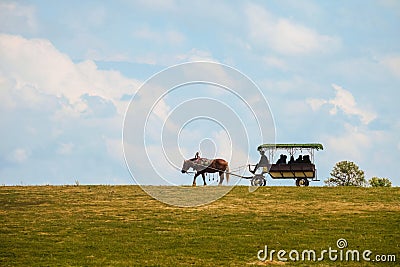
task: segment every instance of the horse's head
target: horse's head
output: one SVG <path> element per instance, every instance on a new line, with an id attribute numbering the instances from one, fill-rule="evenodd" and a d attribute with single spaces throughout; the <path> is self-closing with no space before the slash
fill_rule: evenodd
<path id="1" fill-rule="evenodd" d="M 184 173 L 185 173 L 189 170 L 188 169 L 192 167 L 192 161 L 188 160 L 184 160 L 183 165 L 181 172 Z"/>

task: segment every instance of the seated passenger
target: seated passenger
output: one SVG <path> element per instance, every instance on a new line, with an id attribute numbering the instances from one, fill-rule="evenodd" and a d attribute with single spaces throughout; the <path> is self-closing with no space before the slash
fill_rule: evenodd
<path id="1" fill-rule="evenodd" d="M 282 162 L 283 154 L 281 154 L 280 157 L 276 162 L 276 164 L 281 164 Z"/>
<path id="2" fill-rule="evenodd" d="M 301 155 L 299 155 L 297 159 L 296 158 L 295 163 L 302 163 L 303 161 L 303 156 Z"/>
<path id="3" fill-rule="evenodd" d="M 276 163 L 277 164 L 286 164 L 286 162 L 287 156 L 282 154 L 281 153 L 280 157 Z"/>
<path id="4" fill-rule="evenodd" d="M 308 163 L 311 164 L 310 156 L 308 155 L 304 155 L 303 157 L 303 161 L 304 163 Z"/>
<path id="5" fill-rule="evenodd" d="M 292 154 L 288 163 L 289 164 L 295 163 L 294 157 Z"/>

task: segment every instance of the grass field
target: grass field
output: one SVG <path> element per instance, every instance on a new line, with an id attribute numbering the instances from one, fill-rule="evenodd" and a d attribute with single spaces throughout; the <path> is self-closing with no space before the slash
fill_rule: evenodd
<path id="1" fill-rule="evenodd" d="M 298 250 L 312 249 L 318 252 L 327 248 L 337 249 L 336 242 L 339 238 L 346 238 L 349 249 L 362 251 L 368 249 L 372 251 L 371 259 L 378 254 L 395 254 L 397 263 L 347 262 L 333 262 L 326 256 L 323 262 L 301 261 L 288 261 L 285 266 L 395 266 L 400 264 L 400 188 L 375 188 L 264 187 L 250 194 L 247 187 L 236 187 L 226 196 L 211 204 L 194 208 L 182 208 L 169 206 L 151 198 L 137 186 L 70 186 L 4 187 L 0 189 L 0 266 L 186 266 L 190 265 L 205 266 L 243 266 L 284 264 L 278 260 L 262 262 L 257 259 L 257 252 L 267 245 L 269 249 Z M 215 187 L 199 187 L 193 190 L 216 190 Z"/>

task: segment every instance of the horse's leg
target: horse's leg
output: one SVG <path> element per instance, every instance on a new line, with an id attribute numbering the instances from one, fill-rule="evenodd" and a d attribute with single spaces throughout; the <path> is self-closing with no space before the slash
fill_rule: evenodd
<path id="1" fill-rule="evenodd" d="M 205 174 L 203 173 L 202 172 L 203 183 L 204 181 L 204 186 L 208 185 L 206 183 L 206 181 Z"/>
<path id="2" fill-rule="evenodd" d="M 220 178 L 219 185 L 222 185 L 222 183 L 224 179 L 224 172 L 220 171 L 219 174 Z"/>
<path id="3" fill-rule="evenodd" d="M 196 179 L 199 174 L 197 171 L 194 177 L 192 186 L 196 186 Z"/>

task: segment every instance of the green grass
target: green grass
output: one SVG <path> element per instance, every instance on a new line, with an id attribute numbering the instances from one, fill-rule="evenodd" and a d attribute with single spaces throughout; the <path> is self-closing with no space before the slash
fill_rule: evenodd
<path id="1" fill-rule="evenodd" d="M 182 208 L 169 206 L 151 198 L 137 186 L 42 186 L 38 187 L 0 187 L 0 266 L 186 266 L 190 265 L 205 266 L 250 266 L 254 264 L 279 264 L 277 261 L 263 263 L 257 260 L 257 252 L 266 245 L 271 249 L 297 250 L 312 249 L 319 251 L 330 247 L 335 248 L 337 239 L 344 238 L 348 241 L 348 249 L 371 250 L 374 254 L 397 254 L 397 265 L 400 261 L 400 188 L 332 188 L 264 187 L 250 194 L 247 187 L 235 187 L 228 195 L 211 204 L 194 208 Z M 374 263 L 334 262 L 326 260 L 322 262 L 287 262 L 286 266 L 372 266 Z M 378 266 L 395 266 L 395 263 L 374 264 Z M 199 188 L 193 190 L 215 190 L 215 187 Z"/>

